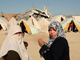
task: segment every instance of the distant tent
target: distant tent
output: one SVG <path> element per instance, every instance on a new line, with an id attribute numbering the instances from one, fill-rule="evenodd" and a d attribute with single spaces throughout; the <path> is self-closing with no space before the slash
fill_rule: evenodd
<path id="1" fill-rule="evenodd" d="M 80 33 L 80 23 L 79 23 L 73 18 L 66 18 L 62 23 L 61 21 L 62 26 L 65 31 L 68 31 L 69 26 L 72 21 L 72 31 L 74 32 L 79 31 Z"/>
<path id="2" fill-rule="evenodd" d="M 11 24 L 9 25 L 13 25 L 17 24 L 17 20 L 13 17 L 12 17 L 9 22 Z"/>
<path id="3" fill-rule="evenodd" d="M 80 23 L 80 16 L 72 16 L 76 21 Z"/>
<path id="4" fill-rule="evenodd" d="M 35 27 L 25 20 L 23 19 L 21 19 L 18 23 L 20 24 L 22 21 L 24 26 L 25 26 L 26 30 L 28 33 L 29 34 L 35 34 L 39 33 L 39 32 L 36 27 Z"/>
<path id="5" fill-rule="evenodd" d="M 48 26 L 50 22 L 46 19 L 44 18 L 42 18 L 38 21 L 41 26 L 41 30 L 43 30 L 47 32 L 48 32 Z"/>
<path id="6" fill-rule="evenodd" d="M 2 28 L 4 30 L 8 30 L 10 26 L 9 22 L 4 18 L 2 17 L 0 17 L 0 30 Z"/>
<path id="7" fill-rule="evenodd" d="M 41 29 L 41 27 L 37 20 L 32 16 L 28 19 L 28 22 L 34 26 L 38 29 Z"/>
<path id="8" fill-rule="evenodd" d="M 65 18 L 65 17 L 61 15 L 57 15 L 56 17 L 55 15 L 51 21 L 57 21 L 62 22 Z"/>

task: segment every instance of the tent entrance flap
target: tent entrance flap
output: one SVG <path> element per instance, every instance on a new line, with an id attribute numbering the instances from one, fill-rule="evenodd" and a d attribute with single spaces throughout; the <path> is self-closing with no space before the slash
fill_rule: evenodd
<path id="1" fill-rule="evenodd" d="M 0 31 L 2 28 L 1 23 L 0 25 Z"/>
<path id="2" fill-rule="evenodd" d="M 80 33 L 80 28 L 74 21 L 73 26 L 73 31 L 75 32 L 79 31 Z"/>
<path id="3" fill-rule="evenodd" d="M 69 22 L 64 29 L 65 29 L 67 32 L 69 28 L 69 24 L 70 24 Z"/>
<path id="4" fill-rule="evenodd" d="M 30 28 L 26 23 L 22 21 L 20 24 L 21 28 L 22 28 L 22 32 L 25 32 L 29 34 L 30 32 Z"/>

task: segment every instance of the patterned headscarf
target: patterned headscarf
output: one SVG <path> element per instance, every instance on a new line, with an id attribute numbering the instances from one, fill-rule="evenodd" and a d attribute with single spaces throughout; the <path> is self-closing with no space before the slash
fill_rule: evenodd
<path id="1" fill-rule="evenodd" d="M 48 44 L 49 48 L 51 45 L 57 37 L 62 37 L 66 39 L 66 37 L 63 29 L 61 24 L 57 21 L 52 21 L 49 26 L 48 28 L 50 29 L 50 27 L 52 27 L 56 30 L 57 34 L 56 38 L 52 38 L 49 34 L 49 38 Z"/>

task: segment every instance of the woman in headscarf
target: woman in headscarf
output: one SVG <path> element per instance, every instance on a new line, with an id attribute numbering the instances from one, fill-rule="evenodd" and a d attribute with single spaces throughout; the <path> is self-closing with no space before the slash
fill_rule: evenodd
<path id="1" fill-rule="evenodd" d="M 39 52 L 42 57 L 46 60 L 70 60 L 69 55 L 69 47 L 65 34 L 63 29 L 61 25 L 58 21 L 52 21 L 49 26 L 48 28 L 50 29 L 48 29 L 49 33 L 49 39 L 48 44 L 46 43 L 41 39 L 38 40 L 38 42 L 41 48 Z"/>
<path id="2" fill-rule="evenodd" d="M 14 25 L 10 26 L 7 37 L 4 42 L 1 48 L 0 53 L 0 60 L 2 59 L 3 60 L 33 60 L 26 49 L 23 42 L 22 37 L 22 33 L 21 35 L 22 32 L 21 27 L 17 25 Z"/>

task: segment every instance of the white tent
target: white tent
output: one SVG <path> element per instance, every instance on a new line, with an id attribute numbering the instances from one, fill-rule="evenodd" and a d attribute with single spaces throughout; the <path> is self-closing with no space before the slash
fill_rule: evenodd
<path id="1" fill-rule="evenodd" d="M 12 17 L 9 22 L 11 24 L 9 25 L 13 25 L 17 24 L 17 20 L 13 17 Z"/>
<path id="2" fill-rule="evenodd" d="M 50 23 L 47 19 L 43 18 L 42 18 L 38 21 L 41 26 L 41 30 L 43 30 L 47 32 L 48 32 L 48 27 Z"/>
<path id="3" fill-rule="evenodd" d="M 37 20 L 32 16 L 30 16 L 32 17 L 28 19 L 28 22 L 34 26 L 38 29 L 41 29 L 41 27 Z"/>
<path id="4" fill-rule="evenodd" d="M 80 23 L 80 16 L 72 16 L 76 21 Z"/>
<path id="5" fill-rule="evenodd" d="M 65 17 L 61 15 L 57 15 L 56 17 L 55 15 L 51 21 L 57 21 L 62 22 L 65 18 Z"/>
<path id="6" fill-rule="evenodd" d="M 2 17 L 0 17 L 0 24 L 3 29 L 4 30 L 8 30 L 10 26 L 9 22 L 4 18 Z"/>

